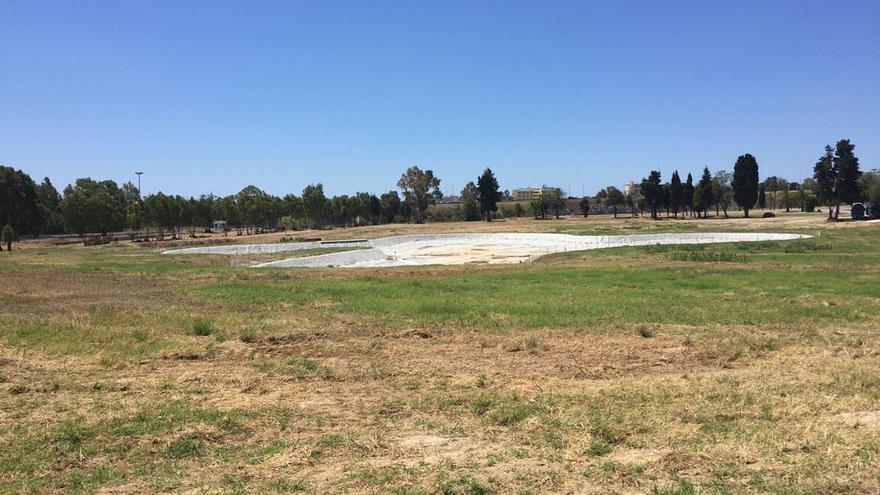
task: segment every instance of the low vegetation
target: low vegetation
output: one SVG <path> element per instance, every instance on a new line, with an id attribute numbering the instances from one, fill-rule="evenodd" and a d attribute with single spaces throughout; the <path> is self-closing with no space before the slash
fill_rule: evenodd
<path id="1" fill-rule="evenodd" d="M 3 254 L 0 267 L 0 493 L 80 493 L 583 493 L 728 494 L 875 493 L 880 491 L 880 355 L 876 329 L 880 323 L 880 232 L 866 224 L 826 224 L 818 214 L 714 225 L 714 229 L 785 230 L 821 235 L 807 240 L 695 246 L 650 246 L 555 254 L 526 265 L 363 269 L 253 269 L 232 266 L 228 257 L 158 255 L 154 250 L 128 246 L 28 248 Z M 550 223 L 531 220 L 483 223 L 481 229 L 607 233 L 705 229 L 706 222 L 578 219 Z M 370 237 L 393 232 L 370 226 L 356 235 Z M 467 229 L 471 224 L 406 228 Z"/>

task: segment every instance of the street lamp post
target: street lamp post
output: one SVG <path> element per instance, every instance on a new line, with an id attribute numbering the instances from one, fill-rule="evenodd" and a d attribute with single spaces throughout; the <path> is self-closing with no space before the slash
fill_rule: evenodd
<path id="1" fill-rule="evenodd" d="M 138 193 L 140 197 L 141 195 L 141 177 L 144 172 L 142 171 L 138 171 L 134 173 L 137 175 L 138 179 Z"/>

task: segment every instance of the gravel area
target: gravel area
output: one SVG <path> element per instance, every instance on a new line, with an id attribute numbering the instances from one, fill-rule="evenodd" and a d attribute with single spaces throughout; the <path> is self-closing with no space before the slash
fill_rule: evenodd
<path id="1" fill-rule="evenodd" d="M 422 265 L 451 265 L 475 263 L 506 264 L 529 262 L 538 257 L 552 253 L 627 246 L 740 242 L 791 240 L 812 237 L 807 235 L 782 233 L 705 233 L 701 232 L 602 236 L 583 236 L 564 234 L 524 233 L 438 234 L 396 236 L 343 245 L 369 248 L 357 250 L 273 261 L 260 264 L 255 267 L 376 267 Z M 233 245 L 191 248 L 166 252 L 166 254 L 263 254 L 334 246 L 333 243 L 287 243 L 258 245 Z"/>

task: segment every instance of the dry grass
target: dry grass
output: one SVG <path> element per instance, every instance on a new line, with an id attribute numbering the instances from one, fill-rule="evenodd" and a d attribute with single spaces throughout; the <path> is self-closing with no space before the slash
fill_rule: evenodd
<path id="1" fill-rule="evenodd" d="M 880 233 L 856 224 L 825 225 L 814 216 L 793 215 L 772 220 L 677 222 L 674 229 L 823 230 L 816 245 L 711 246 L 705 252 L 744 255 L 749 262 L 669 261 L 672 251 L 637 248 L 558 255 L 529 266 L 388 268 L 375 270 L 247 270 L 200 258 L 175 259 L 125 247 L 38 249 L 15 252 L 0 264 L 0 491 L 151 493 L 159 492 L 282 493 L 694 493 L 876 493 L 880 491 L 880 354 L 876 331 L 880 319 L 876 244 Z M 369 228 L 348 234 L 356 238 L 414 231 L 471 230 L 633 231 L 664 228 L 673 223 L 588 218 L 562 221 L 529 221 Z M 482 302 L 469 299 L 482 285 L 493 289 Z M 767 321 L 752 323 L 740 304 Z M 387 300 L 388 312 L 376 308 L 376 298 Z M 681 317 L 661 317 L 673 305 Z M 603 302 L 591 310 L 592 293 Z"/>

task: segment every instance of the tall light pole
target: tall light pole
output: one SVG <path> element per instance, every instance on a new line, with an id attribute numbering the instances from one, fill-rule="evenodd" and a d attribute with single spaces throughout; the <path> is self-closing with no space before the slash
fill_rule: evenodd
<path id="1" fill-rule="evenodd" d="M 134 173 L 137 175 L 138 179 L 138 192 L 139 196 L 142 196 L 141 191 L 141 175 L 145 172 L 141 171 L 138 171 Z"/>

